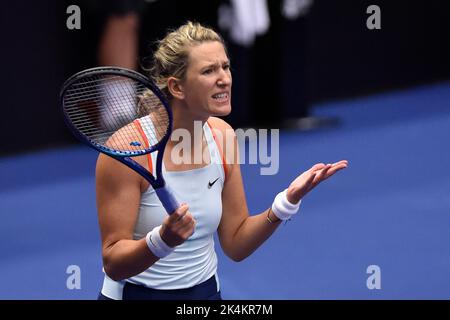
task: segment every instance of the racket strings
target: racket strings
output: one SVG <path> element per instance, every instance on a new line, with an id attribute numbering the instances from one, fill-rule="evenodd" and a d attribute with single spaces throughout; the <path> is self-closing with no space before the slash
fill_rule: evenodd
<path id="1" fill-rule="evenodd" d="M 169 114 L 157 95 L 141 83 L 125 76 L 109 75 L 102 74 L 78 78 L 65 92 L 64 99 L 64 110 L 71 124 L 88 139 L 96 144 L 110 149 L 115 152 L 132 153 L 142 153 L 153 147 L 165 137 L 169 130 Z"/>

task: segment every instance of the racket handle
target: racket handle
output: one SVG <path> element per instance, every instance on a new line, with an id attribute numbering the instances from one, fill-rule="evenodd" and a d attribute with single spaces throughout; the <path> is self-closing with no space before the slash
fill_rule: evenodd
<path id="1" fill-rule="evenodd" d="M 172 214 L 174 211 L 180 207 L 180 204 L 179 204 L 170 188 L 166 185 L 166 186 L 159 188 L 155 189 L 155 191 L 168 214 Z"/>

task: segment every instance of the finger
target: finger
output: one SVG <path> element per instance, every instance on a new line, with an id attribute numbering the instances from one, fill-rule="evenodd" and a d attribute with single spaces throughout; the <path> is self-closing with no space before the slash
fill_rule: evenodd
<path id="1" fill-rule="evenodd" d="M 178 208 L 169 216 L 168 221 L 170 223 L 174 223 L 178 221 L 183 218 L 183 216 L 187 213 L 189 208 L 187 204 L 183 204 Z"/>
<path id="2" fill-rule="evenodd" d="M 343 160 L 336 162 L 332 164 L 333 168 L 335 166 L 338 166 L 343 165 L 348 166 L 348 161 L 346 160 Z"/>
<path id="3" fill-rule="evenodd" d="M 178 234 L 182 237 L 186 237 L 186 238 L 192 235 L 195 231 L 195 221 L 190 221 L 189 223 L 185 225 L 178 229 Z"/>
<path id="4" fill-rule="evenodd" d="M 182 223 L 184 224 L 180 224 L 177 229 L 179 233 L 180 232 L 181 233 L 193 228 L 196 224 L 196 221 L 192 218 L 190 219 L 185 219 L 187 220 Z"/>
<path id="5" fill-rule="evenodd" d="M 340 164 L 336 165 L 335 165 L 329 169 L 325 178 L 325 179 L 331 176 L 337 172 L 343 169 L 347 168 L 347 164 L 343 163 Z"/>
<path id="6" fill-rule="evenodd" d="M 332 166 L 331 164 L 327 164 L 318 174 L 316 174 L 315 178 L 312 183 L 313 186 L 315 186 L 321 182 L 326 176 L 328 171 L 331 167 Z"/>
<path id="7" fill-rule="evenodd" d="M 190 212 L 188 211 L 187 213 L 178 220 L 172 225 L 172 229 L 178 231 L 186 226 L 190 225 L 195 221 L 194 218 Z"/>
<path id="8" fill-rule="evenodd" d="M 316 164 L 309 169 L 308 171 L 311 172 L 315 172 L 315 171 L 323 169 L 325 166 L 325 164 L 323 163 L 319 163 L 317 164 Z"/>
<path id="9" fill-rule="evenodd" d="M 318 178 L 323 178 L 332 167 L 332 164 L 327 164 L 318 174 Z"/>

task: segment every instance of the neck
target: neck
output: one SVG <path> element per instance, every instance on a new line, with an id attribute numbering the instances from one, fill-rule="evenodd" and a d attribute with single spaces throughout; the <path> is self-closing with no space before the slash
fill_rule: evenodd
<path id="1" fill-rule="evenodd" d="M 183 129 L 188 131 L 191 138 L 191 142 L 192 146 L 197 145 L 201 145 L 203 140 L 203 126 L 208 119 L 208 117 L 200 117 L 188 112 L 186 106 L 182 105 L 177 101 L 173 101 L 172 107 L 173 119 L 173 131 L 179 129 Z M 168 144 L 175 144 L 178 142 L 169 140 Z"/>

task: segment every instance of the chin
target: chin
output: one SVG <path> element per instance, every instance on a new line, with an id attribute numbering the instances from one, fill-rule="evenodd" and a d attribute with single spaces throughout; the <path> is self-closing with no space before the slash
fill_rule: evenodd
<path id="1" fill-rule="evenodd" d="M 232 109 L 230 104 L 226 104 L 228 105 L 216 106 L 215 106 L 209 110 L 211 110 L 211 115 L 214 116 L 226 116 L 230 114 Z"/>

